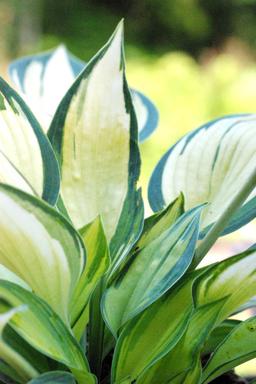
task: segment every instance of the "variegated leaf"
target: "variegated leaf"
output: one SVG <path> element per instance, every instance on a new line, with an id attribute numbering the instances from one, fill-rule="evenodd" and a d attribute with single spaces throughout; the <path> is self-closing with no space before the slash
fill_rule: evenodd
<path id="1" fill-rule="evenodd" d="M 13 283 L 0 280 L 0 300 L 14 308 L 24 305 L 26 310 L 21 312 L 17 312 L 9 321 L 9 325 L 27 342 L 38 351 L 63 364 L 72 371 L 79 384 L 95 384 L 95 379 L 89 372 L 89 367 L 85 356 L 80 346 L 73 336 L 68 328 L 48 304 L 34 294 Z"/>
<path id="2" fill-rule="evenodd" d="M 70 309 L 71 315 L 71 323 L 73 327 L 73 330 L 78 340 L 80 340 L 86 325 L 85 319 L 87 319 L 85 312 L 88 310 L 87 306 L 91 295 L 100 279 L 108 269 L 109 265 L 109 253 L 106 239 L 100 218 L 98 216 L 94 221 L 79 231 L 80 233 L 87 251 L 86 267 L 81 275 L 72 298 Z"/>
<path id="3" fill-rule="evenodd" d="M 196 292 L 195 297 L 196 306 L 206 305 L 205 304 L 228 296 L 219 314 L 218 324 L 232 314 L 238 308 L 245 303 L 255 295 L 256 287 L 256 271 L 255 267 L 256 263 L 256 250 L 252 249 L 245 252 L 227 259 L 209 268 L 203 275 L 199 277 L 195 284 L 195 288 Z"/>
<path id="4" fill-rule="evenodd" d="M 0 158 L 1 162 L 0 177 L 0 182 L 12 185 L 25 191 L 42 197 L 53 205 L 55 203 L 59 192 L 59 171 L 57 162 L 53 151 L 48 139 L 43 132 L 37 121 L 27 106 L 17 93 L 0 77 Z"/>
<path id="5" fill-rule="evenodd" d="M 11 370 L 5 369 L 4 373 L 7 375 L 10 374 L 13 379 L 15 378 L 20 383 L 26 383 L 30 379 L 39 375 L 39 372 L 20 354 L 14 349 L 10 346 L 3 336 L 4 330 L 7 325 L 13 317 L 15 315 L 20 312 L 26 311 L 26 307 L 21 305 L 17 307 L 0 314 L 0 355 L 2 360 L 9 365 Z"/>
<path id="6" fill-rule="evenodd" d="M 113 334 L 117 334 L 118 330 L 130 319 L 139 313 L 156 300 L 178 281 L 188 268 L 192 260 L 198 236 L 200 215 L 202 207 L 198 207 L 182 215 L 173 225 L 166 229 L 155 238 L 153 236 L 151 241 L 143 247 L 132 254 L 117 276 L 105 293 L 102 306 L 105 319 Z"/>
<path id="7" fill-rule="evenodd" d="M 253 296 L 256 288 L 256 274 L 255 269 L 256 255 L 255 250 L 251 250 L 240 255 L 235 256 L 212 266 L 207 267 L 201 271 L 196 279 L 193 288 L 195 309 L 192 317 L 189 322 L 189 325 L 184 335 L 177 345 L 164 357 L 145 372 L 138 384 L 148 384 L 154 382 L 157 378 L 163 384 L 175 379 L 174 383 L 179 384 L 184 384 L 186 376 L 188 379 L 197 366 L 195 361 L 199 362 L 200 354 L 209 335 L 215 328 L 239 306 Z"/>
<path id="8" fill-rule="evenodd" d="M 30 286 L 36 294 L 45 299 L 64 320 L 68 324 L 68 308 L 71 296 L 81 272 L 85 257 L 83 245 L 79 236 L 73 228 L 61 215 L 48 205 L 41 200 L 8 186 L 0 185 L 0 263 L 7 268 Z M 10 279 L 8 271 L 5 277 L 3 272 L 2 277 Z"/>
<path id="9" fill-rule="evenodd" d="M 188 371 L 197 367 L 198 372 L 198 366 L 197 362 L 199 358 L 198 354 L 199 352 L 199 348 L 204 342 L 214 325 L 220 309 L 224 300 L 220 300 L 203 306 L 194 312 L 189 320 L 187 328 L 183 336 L 178 342 L 164 357 L 149 368 L 145 373 L 141 375 L 138 381 L 138 384 L 148 384 L 157 383 L 166 384 L 173 381 L 176 384 L 183 384 L 188 374 Z"/>
<path id="10" fill-rule="evenodd" d="M 171 201 L 182 191 L 185 197 L 185 210 L 189 209 L 201 203 L 210 203 L 205 209 L 202 218 L 202 230 L 206 229 L 217 220 L 225 210 L 247 180 L 248 177 L 255 168 L 256 156 L 256 122 L 255 115 L 234 115 L 215 120 L 205 125 L 185 136 L 165 154 L 156 167 L 151 178 L 149 188 L 149 198 L 151 206 L 154 210 L 159 210 Z M 255 188 L 244 204 L 236 213 L 223 233 L 229 233 L 245 224 L 254 218 L 256 214 L 256 199 Z"/>
<path id="11" fill-rule="evenodd" d="M 68 52 L 64 46 L 62 45 L 53 50 L 36 55 L 29 56 L 18 59 L 12 62 L 9 68 L 10 75 L 20 94 L 26 101 L 39 120 L 45 132 L 47 132 L 55 112 L 61 100 L 73 82 L 78 73 L 84 68 L 85 64 Z"/>
<path id="12" fill-rule="evenodd" d="M 234 328 L 217 348 L 211 356 L 211 357 L 203 371 L 203 375 L 201 383 L 207 384 L 217 377 L 243 363 L 256 357 L 256 317 L 253 317 L 241 323 Z"/>
<path id="13" fill-rule="evenodd" d="M 47 132 L 58 105 L 65 94 L 75 79 L 87 64 L 71 54 L 62 44 L 54 50 L 39 54 L 21 58 L 12 62 L 9 69 L 10 75 L 19 92 L 27 102 L 34 113 L 38 118 L 46 132 Z M 138 122 L 139 140 L 143 141 L 151 135 L 156 128 L 158 123 L 158 113 L 156 108 L 152 102 L 143 94 L 135 90 L 132 90 L 132 95 Z"/>
<path id="14" fill-rule="evenodd" d="M 120 24 L 108 42 L 89 63 L 79 76 L 62 101 L 56 113 L 49 131 L 49 136 L 54 148 L 59 155 L 62 180 L 61 195 L 69 216 L 76 227 L 80 228 L 94 220 L 96 216 L 101 215 L 107 239 L 111 242 L 110 247 L 112 258 L 121 248 L 125 248 L 132 238 L 131 246 L 136 241 L 141 229 L 143 221 L 143 206 L 140 193 L 136 186 L 140 170 L 140 159 L 137 141 L 137 124 L 128 87 L 125 79 L 123 49 L 123 30 Z M 137 219 L 138 223 L 136 230 L 134 223 Z"/>

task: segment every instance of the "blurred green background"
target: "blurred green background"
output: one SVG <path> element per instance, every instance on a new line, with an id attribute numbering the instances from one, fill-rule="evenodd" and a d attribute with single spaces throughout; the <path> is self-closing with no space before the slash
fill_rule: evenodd
<path id="1" fill-rule="evenodd" d="M 158 129 L 141 147 L 142 153 L 142 182 L 145 197 L 147 182 L 154 166 L 166 149 L 185 133 L 210 119 L 226 114 L 256 111 L 256 0 L 82 0 L 0 0 L 0 68 L 2 76 L 7 77 L 7 65 L 10 60 L 20 55 L 33 53 L 52 48 L 62 42 L 66 44 L 69 50 L 82 59 L 89 60 L 110 36 L 119 20 L 124 16 L 128 82 L 133 86 L 148 95 L 157 106 L 160 113 L 160 121 Z M 255 226 L 247 226 L 239 236 L 227 237 L 214 250 L 214 257 L 225 257 L 239 250 L 241 246 L 237 246 L 237 239 L 244 249 L 255 235 Z M 255 372 L 255 361 L 241 368 L 243 373 Z"/>

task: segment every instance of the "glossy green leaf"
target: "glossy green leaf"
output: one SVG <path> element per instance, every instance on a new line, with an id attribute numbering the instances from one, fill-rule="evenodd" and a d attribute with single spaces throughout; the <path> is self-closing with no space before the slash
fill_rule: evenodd
<path id="1" fill-rule="evenodd" d="M 185 197 L 185 210 L 190 209 L 198 204 L 208 202 L 209 204 L 205 209 L 202 218 L 202 229 L 206 229 L 210 225 L 217 221 L 247 179 L 250 174 L 255 167 L 256 145 L 255 136 L 256 130 L 255 115 L 234 115 L 215 120 L 186 135 L 163 156 L 154 171 L 149 186 L 149 198 L 151 206 L 154 210 L 162 209 L 182 191 Z M 245 224 L 254 218 L 256 214 L 255 188 L 244 204 L 229 223 L 224 232 L 229 233 Z"/>
<path id="2" fill-rule="evenodd" d="M 78 382 L 82 384 L 85 377 L 88 379 L 88 383 L 95 383 L 93 376 L 89 372 L 88 363 L 82 351 L 80 346 L 73 336 L 68 328 L 53 310 L 42 300 L 32 293 L 13 283 L 5 281 L 0 281 L 0 298 L 13 307 L 25 306 L 26 310 L 22 312 L 18 312 L 15 316 L 10 319 L 9 324 L 17 333 L 33 347 L 40 352 L 65 365 L 71 370 L 76 377 Z"/>
<path id="3" fill-rule="evenodd" d="M 28 384 L 58 384 L 56 383 L 63 384 L 77 384 L 73 375 L 67 372 L 55 371 L 57 372 L 52 372 L 46 373 L 28 382 Z"/>
<path id="4" fill-rule="evenodd" d="M 113 334 L 117 334 L 121 326 L 156 300 L 181 278 L 189 266 L 192 260 L 198 235 L 200 215 L 202 207 L 199 207 L 181 216 L 178 221 L 156 238 L 153 236 L 151 241 L 140 250 L 136 251 L 123 267 L 119 274 L 106 291 L 103 302 L 103 314 L 106 321 Z"/>
<path id="5" fill-rule="evenodd" d="M 206 305 L 194 310 L 194 312 L 188 323 L 188 326 L 184 334 L 177 344 L 159 361 L 145 372 L 138 380 L 138 384 L 148 384 L 157 383 L 166 384 L 174 380 L 175 384 L 183 384 L 188 372 L 188 371 L 196 369 L 198 373 L 198 364 L 200 347 L 202 346 L 209 333 L 212 329 L 216 321 L 219 312 L 223 304 L 223 300 L 219 300 L 217 301 Z"/>
<path id="6" fill-rule="evenodd" d="M 240 322 L 239 320 L 231 319 L 227 319 L 215 328 L 214 328 L 206 342 L 206 343 L 203 348 L 202 353 L 204 355 L 208 355 L 214 351 L 217 347 L 227 336 Z"/>
<path id="7" fill-rule="evenodd" d="M 68 308 L 71 296 L 81 272 L 84 261 L 85 253 L 81 239 L 71 225 L 57 212 L 52 208 L 40 200 L 13 188 L 0 184 L 0 263 L 26 282 L 33 290 L 37 294 L 49 303 L 56 312 L 68 323 Z"/>
<path id="8" fill-rule="evenodd" d="M 211 382 L 215 378 L 243 363 L 256 357 L 256 317 L 253 317 L 237 325 L 228 335 L 218 347 L 214 352 L 209 361 L 206 367 L 204 368 L 202 380 L 201 382 L 206 384 Z"/>
<path id="9" fill-rule="evenodd" d="M 20 97 L 4 80 L 0 78 L 0 157 L 1 163 L 0 182 L 14 186 L 32 194 L 42 197 L 51 204 L 55 204 L 58 196 L 60 182 L 58 165 L 52 148 L 48 140 L 37 121 L 25 103 Z"/>
<path id="10" fill-rule="evenodd" d="M 81 275 L 72 298 L 71 307 L 71 323 L 73 326 L 77 338 L 80 339 L 85 328 L 84 317 L 84 313 L 86 310 L 90 297 L 96 286 L 99 280 L 107 270 L 109 266 L 109 255 L 108 246 L 103 227 L 99 216 L 91 223 L 79 231 L 86 247 L 87 253 L 86 267 Z"/>
<path id="11" fill-rule="evenodd" d="M 254 295 L 256 287 L 256 273 L 255 269 L 256 257 L 256 251 L 253 249 L 238 255 L 234 256 L 217 264 L 205 268 L 196 279 L 193 287 L 195 307 L 194 313 L 185 334 L 176 347 L 145 373 L 145 377 L 142 377 L 141 384 L 149 384 L 151 380 L 155 381 L 157 376 L 162 384 L 178 375 L 182 378 L 179 384 L 183 384 L 186 376 L 182 376 L 182 372 L 188 371 L 187 375 L 193 374 L 191 370 L 195 369 L 196 360 L 199 360 L 204 345 L 210 333 L 238 307 Z M 207 319 L 211 312 L 213 317 L 208 321 Z M 221 303 L 220 307 L 217 303 Z M 179 359 L 182 355 L 182 360 Z"/>
<path id="12" fill-rule="evenodd" d="M 112 382 L 118 382 L 127 376 L 130 376 L 131 380 L 136 380 L 144 371 L 158 360 L 177 344 L 185 331 L 187 326 L 193 309 L 192 290 L 192 286 L 194 279 L 194 275 L 178 284 L 174 289 L 169 291 L 139 315 L 133 319 L 125 326 L 118 339 L 114 355 L 112 369 Z"/>
<path id="13" fill-rule="evenodd" d="M 143 205 L 140 191 L 136 190 L 140 169 L 140 159 L 137 138 L 137 123 L 130 93 L 125 78 L 123 48 L 123 31 L 121 23 L 107 43 L 86 66 L 67 93 L 60 104 L 55 115 L 49 131 L 49 137 L 59 158 L 62 182 L 61 194 L 64 205 L 72 221 L 77 228 L 81 228 L 96 218 L 99 214 L 102 218 L 105 231 L 113 258 L 122 247 L 122 252 L 129 245 L 127 252 L 137 239 L 143 224 Z M 139 219 L 137 227 L 133 223 Z"/>

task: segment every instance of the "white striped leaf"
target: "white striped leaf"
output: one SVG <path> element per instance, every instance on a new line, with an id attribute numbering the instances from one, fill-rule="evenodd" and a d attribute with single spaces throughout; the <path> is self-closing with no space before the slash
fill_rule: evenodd
<path id="1" fill-rule="evenodd" d="M 105 293 L 102 306 L 104 318 L 112 332 L 116 335 L 118 331 L 125 323 L 143 310 L 155 301 L 180 279 L 189 266 L 192 260 L 198 236 L 200 215 L 202 207 L 198 207 L 183 215 L 171 226 L 156 237 L 153 236 L 152 240 L 141 249 L 135 250 Z"/>
<path id="2" fill-rule="evenodd" d="M 68 323 L 68 307 L 76 284 L 81 272 L 85 257 L 83 245 L 78 234 L 73 228 L 61 215 L 48 205 L 41 200 L 8 186 L 0 185 L 0 263 L 9 270 L 15 274 L 32 288 L 35 293 L 46 300 L 63 319 Z M 8 271 L 5 277 L 3 272 L 2 277 L 10 279 Z"/>
<path id="3" fill-rule="evenodd" d="M 16 307 L 18 308 L 13 308 L 0 314 L 0 353 L 1 359 L 11 368 L 2 367 L 4 368 L 4 372 L 9 378 L 8 374 L 10 374 L 12 378 L 16 380 L 20 383 L 25 383 L 30 379 L 40 374 L 25 358 L 9 345 L 4 336 L 4 332 L 5 328 L 15 314 L 25 311 L 27 307 L 21 306 Z M 2 371 L 1 368 L 0 366 L 0 371 Z"/>
<path id="4" fill-rule="evenodd" d="M 80 233 L 87 251 L 86 266 L 80 277 L 74 292 L 70 308 L 71 316 L 71 322 L 75 335 L 79 341 L 85 329 L 87 319 L 86 312 L 88 309 L 88 305 L 90 297 L 100 279 L 108 269 L 109 265 L 109 253 L 106 239 L 100 218 L 99 216 L 92 222 L 80 230 Z"/>
<path id="5" fill-rule="evenodd" d="M 217 348 L 211 356 L 211 357 L 203 371 L 203 375 L 201 383 L 207 384 L 217 377 L 243 363 L 256 357 L 256 317 L 253 317 L 241 323 L 234 328 Z"/>
<path id="6" fill-rule="evenodd" d="M 62 44 L 54 50 L 39 54 L 21 58 L 12 62 L 9 69 L 10 75 L 19 92 L 28 104 L 41 123 L 45 131 L 47 132 L 55 112 L 61 100 L 75 79 L 87 64 L 71 54 Z M 156 128 L 158 123 L 158 111 L 152 102 L 144 95 L 140 91 L 132 90 L 132 95 L 138 123 L 139 140 L 143 141 L 151 135 Z"/>
<path id="7" fill-rule="evenodd" d="M 12 308 L 20 307 L 21 305 L 25 306 L 26 310 L 17 313 L 10 319 L 9 324 L 19 335 L 35 349 L 49 357 L 63 364 L 72 371 L 79 384 L 85 384 L 83 383 L 94 384 L 95 382 L 94 378 L 89 372 L 89 367 L 85 356 L 80 346 L 67 327 L 56 313 L 51 308 L 48 304 L 34 294 L 13 283 L 0 280 L 0 301 L 7 302 Z"/>
<path id="8" fill-rule="evenodd" d="M 219 323 L 229 316 L 254 296 L 256 291 L 256 271 L 255 267 L 256 263 L 256 250 L 252 249 L 245 252 L 227 259 L 222 262 L 215 265 L 210 268 L 196 281 L 195 286 L 196 293 L 195 296 L 196 306 L 206 305 L 205 304 L 228 296 L 220 312 L 218 319 L 218 323 Z"/>
<path id="9" fill-rule="evenodd" d="M 101 214 L 108 243 L 111 240 L 110 248 L 112 257 L 117 254 L 119 250 L 131 247 L 140 233 L 143 222 L 143 205 L 140 192 L 136 186 L 140 169 L 140 160 L 137 139 L 137 126 L 129 91 L 125 79 L 123 49 L 123 34 L 122 25 L 119 25 L 114 34 L 107 43 L 88 64 L 85 69 L 79 76 L 62 101 L 56 113 L 49 131 L 49 136 L 54 148 L 59 155 L 62 181 L 61 194 L 65 207 L 72 221 L 77 228 L 81 228 Z"/>
<path id="10" fill-rule="evenodd" d="M 47 132 L 55 112 L 61 100 L 73 82 L 78 73 L 84 68 L 85 64 L 68 52 L 64 46 L 61 45 L 54 50 L 35 55 L 24 57 L 12 62 L 9 68 L 9 73 L 20 94 L 26 101 L 39 120 L 45 132 Z"/>
<path id="11" fill-rule="evenodd" d="M 1 163 L 0 176 L 0 181 L 41 197 L 52 204 L 56 202 L 59 190 L 59 171 L 57 162 L 53 151 L 48 139 L 43 132 L 37 121 L 27 106 L 17 93 L 0 77 L 0 159 Z"/>
<path id="12" fill-rule="evenodd" d="M 185 197 L 185 210 L 189 209 L 201 203 L 209 202 L 202 216 L 202 229 L 206 229 L 210 225 L 217 221 L 241 188 L 255 168 L 256 156 L 256 120 L 255 115 L 236 115 L 224 117 L 206 124 L 184 137 L 165 154 L 156 167 L 151 178 L 149 188 L 149 198 L 151 206 L 155 210 L 159 210 L 171 201 L 182 191 Z M 254 218 L 256 214 L 256 199 L 255 188 L 244 204 L 236 213 L 223 233 L 229 233 L 245 224 Z"/>

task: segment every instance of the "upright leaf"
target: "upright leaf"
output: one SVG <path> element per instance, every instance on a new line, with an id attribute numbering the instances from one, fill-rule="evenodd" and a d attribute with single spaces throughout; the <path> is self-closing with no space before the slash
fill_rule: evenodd
<path id="1" fill-rule="evenodd" d="M 53 151 L 48 139 L 43 132 L 37 121 L 25 103 L 21 98 L 4 80 L 0 78 L 0 158 L 1 162 L 0 181 L 14 186 L 32 194 L 40 196 L 52 204 L 56 202 L 59 191 L 59 171 L 57 162 Z"/>
<path id="2" fill-rule="evenodd" d="M 71 313 L 71 323 L 74 327 L 74 331 L 78 339 L 80 339 L 85 328 L 86 323 L 84 322 L 85 314 L 90 297 L 100 279 L 108 269 L 109 263 L 109 253 L 106 239 L 100 218 L 98 217 L 92 222 L 80 230 L 80 233 L 87 251 L 86 267 L 81 275 L 73 295 L 70 309 Z"/>
<path id="3" fill-rule="evenodd" d="M 87 64 L 71 54 L 62 44 L 53 50 L 36 55 L 28 56 L 19 59 L 12 62 L 9 68 L 10 75 L 19 92 L 27 102 L 41 123 L 45 131 L 48 131 L 51 122 L 59 103 L 75 79 Z M 158 113 L 156 108 L 152 102 L 143 94 L 135 90 L 132 90 L 132 96 L 138 122 L 139 140 L 143 141 L 151 135 L 156 128 L 158 123 Z"/>
<path id="4" fill-rule="evenodd" d="M 140 194 L 136 187 L 140 169 L 140 159 L 137 141 L 137 123 L 128 87 L 125 79 L 122 37 L 123 33 L 121 23 L 108 42 L 88 64 L 76 80 L 63 99 L 58 108 L 49 131 L 49 137 L 58 155 L 61 169 L 62 183 L 61 195 L 69 216 L 76 227 L 81 228 L 101 214 L 107 239 L 111 241 L 110 248 L 114 257 L 118 250 L 128 243 L 130 238 L 137 239 L 143 223 L 143 206 Z M 139 223 L 135 231 L 133 224 L 138 217 Z M 117 234 L 117 227 L 123 225 Z"/>
<path id="5" fill-rule="evenodd" d="M 184 192 L 185 200 L 185 210 L 190 209 L 198 204 L 208 202 L 209 204 L 205 209 L 202 218 L 202 229 L 206 229 L 210 225 L 216 221 L 228 206 L 230 202 L 237 193 L 255 167 L 256 153 L 256 124 L 254 115 L 234 115 L 215 120 L 186 135 L 165 154 L 156 167 L 150 181 L 149 190 L 149 199 L 153 210 L 159 210 L 165 206 L 177 196 L 180 191 Z M 224 232 L 229 233 L 245 224 L 254 218 L 256 213 L 255 189 L 231 221 Z"/>
<path id="6" fill-rule="evenodd" d="M 154 302 L 179 280 L 189 266 L 192 260 L 198 235 L 200 215 L 202 207 L 199 207 L 181 216 L 179 220 L 173 225 L 161 233 L 158 237 L 154 238 L 141 249 L 134 253 L 124 266 L 110 286 L 106 291 L 103 301 L 103 314 L 108 325 L 114 334 L 130 319 Z"/>
<path id="7" fill-rule="evenodd" d="M 81 272 L 85 257 L 83 245 L 78 235 L 71 225 L 57 212 L 52 208 L 42 201 L 16 189 L 4 185 L 0 185 L 0 263 L 27 283 L 33 290 L 36 294 L 45 299 L 60 316 L 68 323 L 68 308 L 71 296 Z M 10 279 L 8 272 L 6 276 L 1 275 L 5 278 Z"/>

